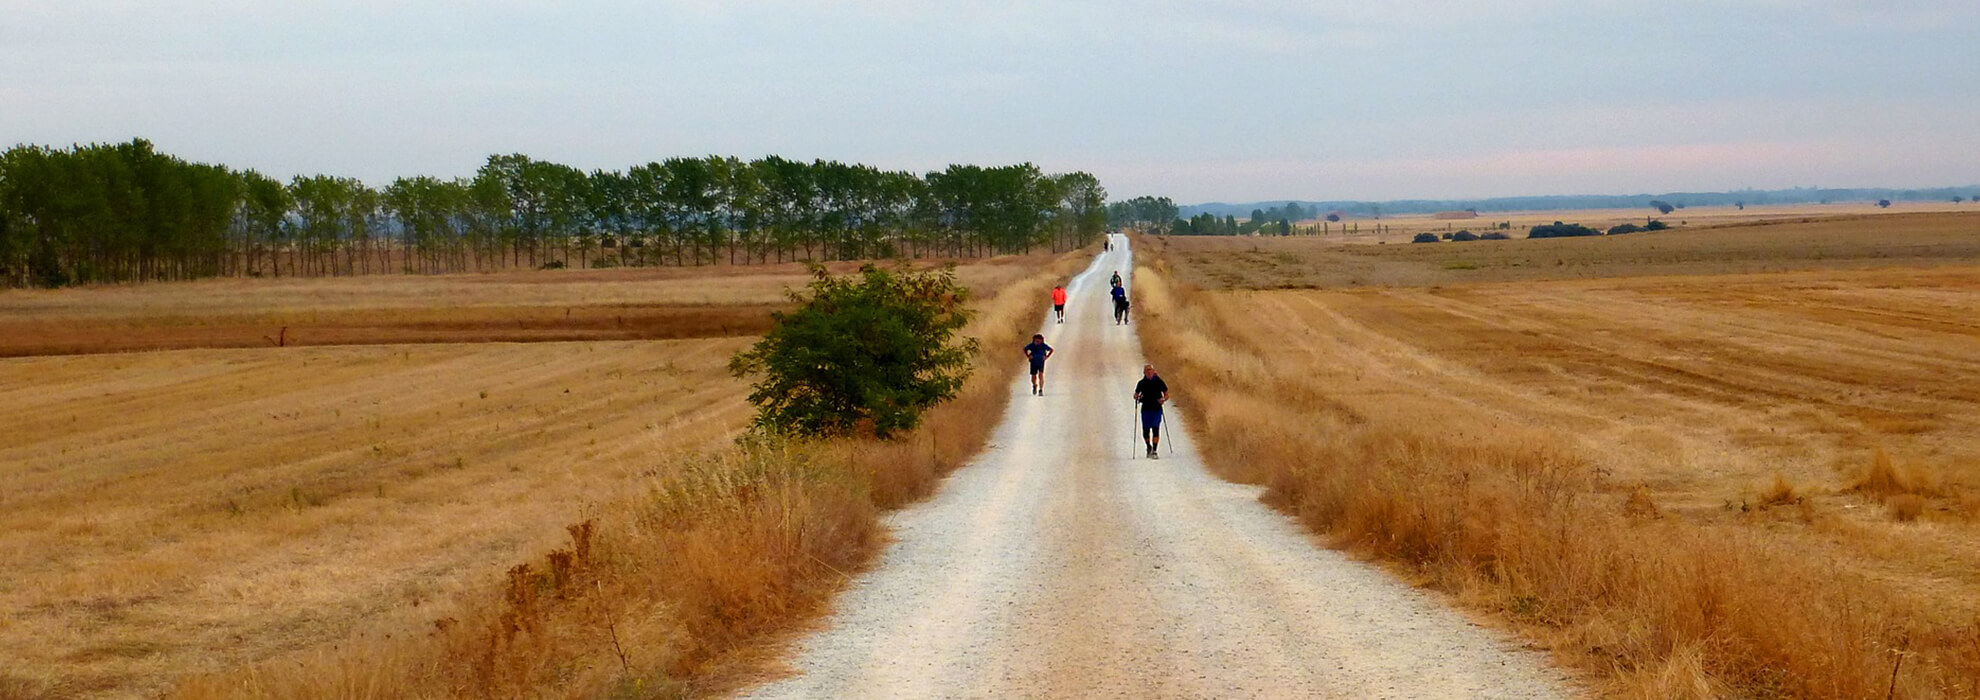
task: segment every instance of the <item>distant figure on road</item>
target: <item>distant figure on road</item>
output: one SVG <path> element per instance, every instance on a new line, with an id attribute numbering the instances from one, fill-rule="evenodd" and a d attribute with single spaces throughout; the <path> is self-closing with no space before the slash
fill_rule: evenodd
<path id="1" fill-rule="evenodd" d="M 1123 282 L 1122 278 L 1118 271 L 1113 271 L 1110 281 L 1111 286 L 1118 288 L 1122 286 Z"/>
<path id="2" fill-rule="evenodd" d="M 1125 288 L 1116 283 L 1112 288 L 1111 293 L 1114 304 L 1114 316 L 1117 325 L 1128 323 L 1130 303 Z"/>
<path id="3" fill-rule="evenodd" d="M 1051 291 L 1051 296 L 1058 323 L 1063 323 L 1065 306 L 1067 302 L 1067 293 L 1063 285 L 1058 285 Z"/>
<path id="4" fill-rule="evenodd" d="M 1035 334 L 1031 343 L 1023 347 L 1023 351 L 1030 363 L 1030 376 L 1032 387 L 1032 394 L 1036 396 L 1043 396 L 1043 387 L 1045 362 L 1055 351 L 1045 343 L 1042 334 Z"/>
<path id="5" fill-rule="evenodd" d="M 1147 450 L 1147 456 L 1152 459 L 1159 459 L 1157 451 L 1160 441 L 1160 430 L 1164 415 L 1163 408 L 1168 398 L 1168 388 L 1150 363 L 1144 366 L 1144 377 L 1135 385 L 1134 398 L 1140 406 L 1142 434 Z"/>
<path id="6" fill-rule="evenodd" d="M 1111 240 L 1103 240 L 1103 251 L 1111 251 Z"/>

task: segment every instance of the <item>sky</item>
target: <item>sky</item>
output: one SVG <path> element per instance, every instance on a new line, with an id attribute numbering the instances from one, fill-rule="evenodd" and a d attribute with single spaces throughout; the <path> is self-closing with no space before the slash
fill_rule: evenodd
<path id="1" fill-rule="evenodd" d="M 614 169 L 685 154 L 832 159 L 921 172 L 956 163 L 1035 163 L 1049 171 L 1091 171 L 1117 199 L 1152 193 L 1178 202 L 1433 198 L 1827 187 L 1919 187 L 1980 184 L 1980 3 L 1973 0 L 1234 0 L 1215 2 L 1097 0 L 767 1 L 0 0 L 0 146 L 150 140 L 169 153 L 285 177 L 308 172 L 360 177 L 377 186 L 408 175 L 469 176 L 490 154 L 519 152 L 588 169 Z"/>

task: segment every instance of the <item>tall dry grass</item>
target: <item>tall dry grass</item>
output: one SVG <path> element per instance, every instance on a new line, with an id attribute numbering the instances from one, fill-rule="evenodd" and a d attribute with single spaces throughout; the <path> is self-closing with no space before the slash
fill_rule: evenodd
<path id="1" fill-rule="evenodd" d="M 873 561 L 884 538 L 879 515 L 930 494 L 939 480 L 980 449 L 1003 410 L 1017 366 L 1006 360 L 1040 322 L 1046 290 L 1086 261 L 1075 252 L 977 302 L 978 316 L 964 332 L 983 341 L 973 375 L 957 399 L 929 411 L 918 429 L 900 441 L 846 440 L 806 443 L 748 440 L 712 453 L 661 458 L 639 491 L 609 498 L 594 518 L 569 526 L 569 544 L 509 570 L 508 575 L 437 611 L 428 629 L 376 631 L 343 644 L 244 669 L 195 678 L 176 688 L 174 698 L 687 697 L 722 691 L 763 672 L 779 640 L 826 611 L 832 594 Z"/>
<path id="2" fill-rule="evenodd" d="M 1271 333 L 1238 333 L 1230 324 L 1271 322 L 1237 313 L 1212 314 L 1206 293 L 1176 286 L 1166 261 L 1156 260 L 1136 271 L 1145 351 L 1189 397 L 1197 443 L 1226 478 L 1264 484 L 1268 503 L 1295 516 L 1339 547 L 1383 561 L 1463 603 L 1492 612 L 1593 677 L 1613 696 L 1649 698 L 1778 697 L 1852 698 L 1980 696 L 1980 619 L 1950 619 L 1926 600 L 1833 565 L 1817 553 L 1784 548 L 1765 528 L 1664 517 L 1643 491 L 1613 488 L 1567 435 L 1453 415 L 1399 416 L 1347 405 L 1331 397 L 1316 368 L 1268 364 L 1247 338 L 1271 337 Z M 1221 296 L 1226 312 L 1242 308 L 1243 292 Z"/>

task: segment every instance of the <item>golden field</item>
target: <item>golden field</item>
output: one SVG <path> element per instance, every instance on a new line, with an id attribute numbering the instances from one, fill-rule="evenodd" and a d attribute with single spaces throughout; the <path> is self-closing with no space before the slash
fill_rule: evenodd
<path id="1" fill-rule="evenodd" d="M 1980 206 L 1968 213 L 1854 215 L 1828 218 L 1801 216 L 1771 223 L 1689 228 L 1614 236 L 1525 240 L 1526 226 L 1508 232 L 1516 239 L 1411 244 L 1407 235 L 1394 242 L 1360 245 L 1337 237 L 1167 237 L 1151 239 L 1156 251 L 1173 259 L 1185 281 L 1204 288 L 1297 289 L 1373 286 L 1425 286 L 1470 283 L 1653 276 L 1675 276 L 1919 266 L 1980 261 Z M 1552 218 L 1588 222 L 1562 212 Z"/>
<path id="2" fill-rule="evenodd" d="M 1980 692 L 1980 380 L 1980 216 L 1895 215 L 1594 238 L 1367 246 L 1323 245 L 1310 240 L 1154 239 L 1136 290 L 1148 349 L 1197 421 L 1207 458 L 1235 479 L 1266 484 L 1269 500 L 1345 548 L 1393 564 L 1410 577 L 1509 624 L 1592 677 L 1605 694 L 1632 697 L 1971 697 Z"/>
<path id="3" fill-rule="evenodd" d="M 41 356 L 0 359 L 0 611 L 0 697 L 336 697 L 531 693 L 589 695 L 632 684 L 676 693 L 724 673 L 746 673 L 756 644 L 816 613 L 825 596 L 875 551 L 878 510 L 916 499 L 981 441 L 957 411 L 997 411 L 1008 370 L 987 362 L 967 398 L 929 418 L 944 444 L 923 438 L 892 444 L 740 450 L 729 442 L 751 415 L 725 365 L 787 288 L 804 284 L 802 270 L 777 268 L 754 274 L 629 271 L 213 282 L 0 294 L 5 343 Z M 536 314 L 547 324 L 626 307 L 699 309 L 755 324 L 664 329 L 665 341 L 441 342 L 435 336 L 328 347 L 240 347 L 211 335 L 181 335 L 179 351 L 48 355 L 83 334 L 288 324 L 304 346 L 331 315 L 370 328 L 404 328 L 439 317 L 499 329 Z M 958 269 L 985 312 L 971 332 L 998 343 L 1033 322 L 1036 298 L 1072 258 L 997 258 Z M 784 490 L 788 508 L 744 518 L 761 490 L 723 491 L 737 470 Z M 741 564 L 786 565 L 762 550 L 787 547 L 789 533 L 810 533 L 818 563 L 741 573 Z M 519 615 L 516 595 L 539 585 L 530 566 L 567 588 L 581 574 L 593 595 L 560 588 Z M 483 328 L 473 340 L 516 340 Z M 612 647 L 593 645 L 611 628 Z M 351 342 L 395 340 L 375 333 Z"/>
<path id="4" fill-rule="evenodd" d="M 347 278 L 215 279 L 160 285 L 120 285 L 50 290 L 11 290 L 0 296 L 0 357 L 193 348 L 331 345 L 678 339 L 760 334 L 768 325 L 767 312 L 785 305 L 784 289 L 803 286 L 809 278 L 803 266 L 794 264 L 510 272 L 429 276 L 376 275 Z M 1037 258 L 1012 256 L 974 261 L 958 269 L 960 281 L 975 288 L 994 289 L 1033 272 Z M 835 274 L 856 269 L 856 263 L 830 263 Z"/>
<path id="5" fill-rule="evenodd" d="M 1821 204 L 1752 205 L 1742 209 L 1732 206 L 1695 206 L 1662 214 L 1648 208 L 1547 211 L 1482 212 L 1474 219 L 1443 220 L 1431 214 L 1386 215 L 1380 218 L 1351 218 L 1343 222 L 1325 223 L 1317 219 L 1299 222 L 1300 227 L 1311 227 L 1337 243 L 1376 245 L 1409 242 L 1416 233 L 1468 230 L 1483 233 L 1502 223 L 1510 225 L 1509 233 L 1520 238 L 1529 227 L 1556 222 L 1579 223 L 1604 230 L 1626 222 L 1641 225 L 1654 219 L 1679 228 L 1711 228 L 1765 225 L 1804 220 L 1844 219 L 1896 215 L 1936 215 L 1966 213 L 1980 214 L 1980 202 L 1896 202 L 1887 209 L 1862 201 Z"/>

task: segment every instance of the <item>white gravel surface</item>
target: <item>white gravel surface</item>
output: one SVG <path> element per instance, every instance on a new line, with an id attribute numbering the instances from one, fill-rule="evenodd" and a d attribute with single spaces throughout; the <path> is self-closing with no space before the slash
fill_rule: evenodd
<path id="1" fill-rule="evenodd" d="M 879 565 L 842 595 L 827 628 L 800 643 L 791 677 L 752 691 L 763 698 L 1132 697 L 1544 698 L 1568 696 L 1563 678 L 1537 653 L 1525 651 L 1379 570 L 1314 545 L 1295 523 L 1257 503 L 1258 489 L 1224 482 L 1207 473 L 1183 431 L 1164 431 L 1174 443 L 1157 462 L 1141 458 L 1130 394 L 1144 362 L 1132 326 L 1114 326 L 1107 296 L 1109 273 L 1132 274 L 1126 240 L 1116 237 L 1114 247 L 1067 287 L 1072 297 L 1065 324 L 1047 323 L 1041 331 L 1058 352 L 1048 365 L 1046 396 L 1033 397 L 1023 377 L 1012 388 L 1011 405 L 987 451 L 953 475 L 933 499 L 889 518 L 897 539 Z M 1171 428 L 1188 421 L 1189 387 L 1172 384 Z"/>

